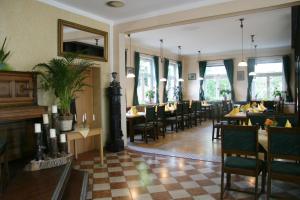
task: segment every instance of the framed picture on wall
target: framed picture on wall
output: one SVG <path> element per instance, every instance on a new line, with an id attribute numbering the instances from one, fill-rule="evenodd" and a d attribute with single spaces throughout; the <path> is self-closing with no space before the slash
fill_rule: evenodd
<path id="1" fill-rule="evenodd" d="M 188 80 L 196 80 L 196 73 L 189 73 L 188 76 Z"/>
<path id="2" fill-rule="evenodd" d="M 237 71 L 237 79 L 238 81 L 242 81 L 246 79 L 245 78 L 244 71 Z"/>

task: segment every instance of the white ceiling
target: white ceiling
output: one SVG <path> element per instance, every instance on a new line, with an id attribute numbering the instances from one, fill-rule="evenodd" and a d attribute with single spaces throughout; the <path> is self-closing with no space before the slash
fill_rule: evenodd
<path id="1" fill-rule="evenodd" d="M 231 1 L 233 0 L 124 0 L 125 6 L 121 8 L 112 8 L 105 5 L 108 0 L 38 0 L 55 6 L 67 8 L 74 10 L 75 9 L 81 12 L 85 12 L 90 15 L 94 15 L 101 18 L 106 19 L 115 23 L 120 23 L 154 16 L 195 8 L 210 5 Z"/>
<path id="2" fill-rule="evenodd" d="M 187 55 L 195 55 L 199 49 L 204 54 L 210 54 L 241 50 L 241 32 L 239 18 L 244 17 L 244 49 L 251 49 L 250 35 L 255 34 L 255 40 L 259 48 L 271 48 L 286 47 L 290 46 L 291 34 L 291 15 L 290 8 L 285 8 L 283 9 L 270 11 L 246 15 L 202 22 L 186 25 L 165 28 L 131 34 L 132 42 L 142 44 L 149 47 L 159 48 L 159 40 L 164 38 L 164 48 L 174 53 L 178 53 L 177 46 L 182 45 L 182 54 Z"/>

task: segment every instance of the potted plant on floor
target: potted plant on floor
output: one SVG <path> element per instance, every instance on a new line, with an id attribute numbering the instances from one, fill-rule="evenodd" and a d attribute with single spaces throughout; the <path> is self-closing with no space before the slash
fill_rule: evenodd
<path id="1" fill-rule="evenodd" d="M 86 77 L 86 72 L 87 68 L 91 66 L 93 63 L 84 60 L 80 60 L 73 54 L 67 54 L 61 58 L 55 58 L 51 59 L 48 63 L 40 63 L 33 68 L 38 70 L 38 75 L 42 76 L 41 77 L 41 87 L 46 91 L 53 91 L 59 102 L 60 113 L 61 131 L 70 131 L 72 128 L 72 123 L 73 117 L 70 110 L 71 101 L 76 98 L 76 93 L 82 90 L 86 85 L 84 81 Z"/>

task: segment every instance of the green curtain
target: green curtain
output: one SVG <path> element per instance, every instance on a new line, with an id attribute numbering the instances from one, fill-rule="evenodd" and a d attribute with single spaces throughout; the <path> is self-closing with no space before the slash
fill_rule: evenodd
<path id="1" fill-rule="evenodd" d="M 250 71 L 251 72 L 254 72 L 255 68 L 255 58 L 250 58 L 247 60 L 248 68 L 247 72 L 248 74 L 247 73 L 248 79 L 248 83 L 247 96 L 247 100 L 248 102 L 251 101 L 252 97 L 251 94 L 252 88 L 251 88 L 252 86 L 253 76 L 249 76 Z"/>
<path id="2" fill-rule="evenodd" d="M 135 72 L 134 88 L 133 99 L 133 105 L 139 105 L 138 97 L 137 92 L 139 77 L 140 60 L 140 54 L 139 52 L 135 52 L 134 56 Z"/>
<path id="3" fill-rule="evenodd" d="M 178 72 L 179 78 L 182 78 L 182 69 L 183 65 L 182 67 L 182 61 L 177 61 L 178 68 Z M 182 82 L 179 82 L 179 90 L 180 88 L 179 95 L 179 101 L 182 101 L 183 100 L 182 93 L 183 95 L 182 91 L 183 93 L 182 88 Z"/>
<path id="4" fill-rule="evenodd" d="M 231 100 L 234 101 L 235 101 L 235 97 L 234 86 L 233 81 L 234 83 L 234 63 L 233 59 L 227 59 L 225 60 L 224 61 L 224 65 L 226 69 L 227 74 L 231 88 Z"/>
<path id="5" fill-rule="evenodd" d="M 155 90 L 156 94 L 156 103 L 159 103 L 159 57 L 157 56 L 153 56 L 154 62 L 155 73 L 156 83 L 156 92 Z"/>
<path id="6" fill-rule="evenodd" d="M 290 57 L 289 55 L 285 55 L 284 57 L 283 55 L 283 67 L 286 83 L 287 88 L 286 99 L 287 102 L 292 102 L 293 100 L 291 90 L 290 80 L 291 70 L 291 66 Z"/>
<path id="7" fill-rule="evenodd" d="M 164 78 L 168 79 L 168 74 L 169 60 L 166 58 L 164 58 Z M 163 102 L 168 102 L 168 97 L 166 88 L 167 82 L 164 82 L 163 95 Z"/>
<path id="8" fill-rule="evenodd" d="M 205 73 L 207 64 L 207 61 L 199 61 L 199 71 L 200 77 L 204 78 Z M 203 84 L 204 80 L 201 80 L 200 82 L 200 86 L 199 99 L 201 100 L 205 100 L 204 93 Z"/>

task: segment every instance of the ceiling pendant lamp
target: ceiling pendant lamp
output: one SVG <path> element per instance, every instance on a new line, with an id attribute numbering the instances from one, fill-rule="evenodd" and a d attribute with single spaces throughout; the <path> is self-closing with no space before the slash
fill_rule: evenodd
<path id="1" fill-rule="evenodd" d="M 163 39 L 160 39 L 160 57 L 161 63 L 164 63 L 164 54 L 163 43 Z"/>
<path id="2" fill-rule="evenodd" d="M 178 46 L 178 60 L 182 59 L 181 58 L 181 46 Z M 183 78 L 179 78 L 178 81 L 180 82 L 184 82 L 184 79 Z"/>
<path id="3" fill-rule="evenodd" d="M 239 67 L 247 67 L 247 63 L 244 59 L 244 55 L 243 42 L 243 28 L 244 28 L 243 24 L 244 18 L 239 19 L 240 21 L 240 25 L 242 33 L 242 59 L 238 64 Z"/>
<path id="4" fill-rule="evenodd" d="M 135 68 L 131 67 L 131 38 L 130 34 L 128 34 L 129 42 L 129 66 L 126 67 L 127 71 L 127 76 L 125 77 L 130 78 L 135 78 L 134 69 Z"/>
<path id="5" fill-rule="evenodd" d="M 197 61 L 199 64 L 200 60 L 200 57 L 201 51 L 199 49 L 197 56 Z M 198 80 L 202 81 L 203 79 L 204 81 L 204 78 L 200 76 L 199 76 Z"/>
<path id="6" fill-rule="evenodd" d="M 254 45 L 254 36 L 256 35 L 251 35 L 251 42 L 254 47 L 254 56 L 255 62 L 254 66 L 256 66 L 256 62 L 257 52 L 256 54 L 257 45 Z M 256 76 L 256 72 L 254 71 L 252 72 L 251 73 L 250 71 L 249 76 Z"/>

